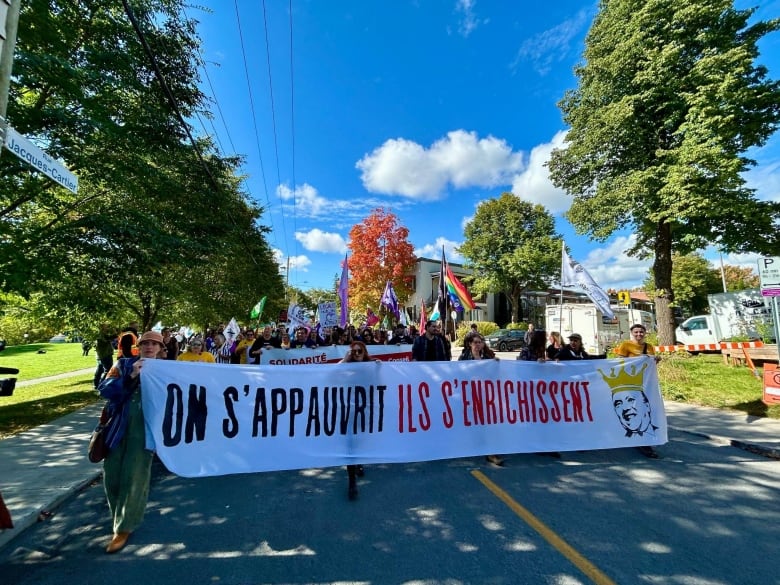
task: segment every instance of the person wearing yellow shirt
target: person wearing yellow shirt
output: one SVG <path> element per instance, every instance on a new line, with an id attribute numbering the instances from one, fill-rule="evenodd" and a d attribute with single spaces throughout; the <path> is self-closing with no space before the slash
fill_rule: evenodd
<path id="1" fill-rule="evenodd" d="M 186 351 L 178 356 L 177 361 L 199 362 L 208 363 L 215 363 L 215 357 L 209 352 L 203 352 L 203 342 L 199 339 L 194 339 L 188 346 L 187 351 Z"/>
<path id="2" fill-rule="evenodd" d="M 621 342 L 614 350 L 614 353 L 621 357 L 636 357 L 644 355 L 654 355 L 656 363 L 660 360 L 660 356 L 655 356 L 655 351 L 653 346 L 645 342 L 646 330 L 645 326 L 641 324 L 635 324 L 630 327 L 631 338 L 633 339 Z"/>
<path id="3" fill-rule="evenodd" d="M 240 364 L 248 364 L 248 351 L 255 341 L 255 332 L 251 329 L 248 328 L 244 336 L 238 343 L 234 352 L 240 356 Z"/>
<path id="4" fill-rule="evenodd" d="M 655 351 L 653 346 L 645 342 L 646 330 L 645 326 L 641 324 L 634 324 L 630 328 L 632 339 L 622 342 L 614 349 L 614 353 L 619 356 L 628 358 L 633 357 L 640 357 L 644 355 L 653 355 L 657 363 L 660 359 L 660 356 L 655 355 Z M 636 448 L 646 457 L 654 459 L 660 458 L 658 454 L 652 446 L 641 446 Z"/>

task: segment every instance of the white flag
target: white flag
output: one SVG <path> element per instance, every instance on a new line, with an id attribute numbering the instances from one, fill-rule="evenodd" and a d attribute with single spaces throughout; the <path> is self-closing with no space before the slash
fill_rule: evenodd
<path id="1" fill-rule="evenodd" d="M 400 314 L 399 323 L 405 327 L 407 327 L 409 322 L 408 323 L 408 318 L 405 307 L 401 307 Z"/>
<path id="2" fill-rule="evenodd" d="M 581 289 L 597 307 L 603 315 L 614 320 L 614 314 L 610 306 L 610 302 L 608 294 L 599 286 L 582 265 L 570 258 L 564 247 L 562 250 L 561 287 L 573 287 Z"/>
<path id="3" fill-rule="evenodd" d="M 309 328 L 310 324 L 303 307 L 294 302 L 289 305 L 288 312 L 288 316 L 289 324 L 288 331 L 292 334 L 297 328 L 302 326 L 308 328 Z"/>
<path id="4" fill-rule="evenodd" d="M 436 304 L 434 307 L 433 311 L 429 317 L 428 316 L 428 320 L 433 321 L 434 321 L 438 320 L 442 318 L 440 309 L 439 300 L 438 298 Z"/>
<path id="5" fill-rule="evenodd" d="M 235 318 L 233 317 L 225 328 L 224 327 L 223 333 L 227 341 L 231 344 L 234 342 L 237 336 L 240 332 L 240 328 L 237 323 Z"/>

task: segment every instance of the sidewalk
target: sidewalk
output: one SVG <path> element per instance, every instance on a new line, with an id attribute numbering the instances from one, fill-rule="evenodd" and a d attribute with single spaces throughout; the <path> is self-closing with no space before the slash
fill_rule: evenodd
<path id="1" fill-rule="evenodd" d="M 86 451 L 89 437 L 95 425 L 102 406 L 101 402 L 31 430 L 0 441 L 0 490 L 11 513 L 15 529 L 0 531 L 0 548 L 6 545 L 18 534 L 37 521 L 41 513 L 53 509 L 84 486 L 98 478 L 102 472 L 102 464 L 93 464 L 88 461 Z M 727 411 L 672 402 L 665 402 L 669 430 L 690 433 L 776 459 L 780 459 L 780 420 L 752 417 L 733 411 Z"/>

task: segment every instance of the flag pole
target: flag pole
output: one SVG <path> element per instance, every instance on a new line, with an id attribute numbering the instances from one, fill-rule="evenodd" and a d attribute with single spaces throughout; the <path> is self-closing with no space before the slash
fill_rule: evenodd
<path id="1" fill-rule="evenodd" d="M 448 299 L 446 286 L 446 282 L 442 281 L 440 284 L 440 290 L 444 291 L 443 303 L 444 319 L 444 325 L 443 332 L 446 340 L 448 332 L 448 321 L 449 317 L 448 304 Z M 445 257 L 444 248 L 442 245 L 442 268 L 440 271 L 440 279 L 445 278 L 446 268 L 446 264 Z"/>
<path id="2" fill-rule="evenodd" d="M 563 279 L 563 260 L 565 249 L 565 242 L 562 238 L 562 251 L 561 255 L 562 261 L 561 273 L 560 286 L 560 298 L 559 307 L 561 315 L 560 314 L 562 320 L 563 291 L 563 283 L 562 285 Z"/>

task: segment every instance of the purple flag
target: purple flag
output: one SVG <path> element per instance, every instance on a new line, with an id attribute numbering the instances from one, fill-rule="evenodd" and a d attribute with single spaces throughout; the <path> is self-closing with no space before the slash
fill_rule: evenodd
<path id="1" fill-rule="evenodd" d="M 345 255 L 345 259 L 343 263 L 343 268 L 341 277 L 338 288 L 338 294 L 341 306 L 340 311 L 340 327 L 345 328 L 348 321 L 348 278 L 349 276 L 347 255 Z"/>
<path id="2" fill-rule="evenodd" d="M 388 280 L 384 291 L 380 300 L 380 304 L 388 309 L 397 319 L 400 318 L 399 305 L 398 299 L 391 282 Z"/>

